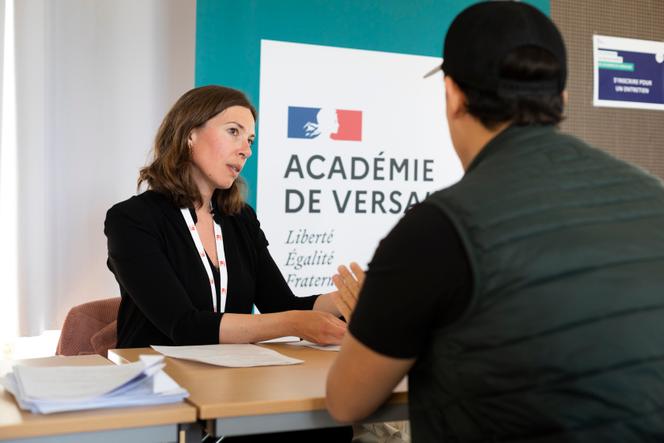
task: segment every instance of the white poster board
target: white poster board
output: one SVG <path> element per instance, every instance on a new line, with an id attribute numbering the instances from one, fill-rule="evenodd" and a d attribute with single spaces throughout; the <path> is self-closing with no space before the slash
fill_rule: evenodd
<path id="1" fill-rule="evenodd" d="M 260 67 L 260 111 L 259 122 L 260 152 L 258 156 L 257 211 L 270 245 L 270 251 L 295 294 L 302 296 L 333 290 L 331 278 L 339 264 L 355 260 L 365 267 L 379 242 L 409 207 L 425 199 L 429 193 L 452 184 L 462 177 L 462 167 L 453 149 L 446 123 L 442 77 L 423 79 L 423 74 L 440 62 L 440 58 L 262 40 Z"/>

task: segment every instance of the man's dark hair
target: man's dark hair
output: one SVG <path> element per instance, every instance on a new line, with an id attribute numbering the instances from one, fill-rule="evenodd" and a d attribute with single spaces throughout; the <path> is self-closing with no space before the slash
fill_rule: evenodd
<path id="1" fill-rule="evenodd" d="M 498 92 L 480 90 L 455 80 L 467 98 L 467 109 L 470 114 L 479 119 L 482 124 L 490 130 L 500 124 L 509 121 L 516 125 L 555 125 L 561 122 L 563 118 L 563 98 L 561 93 L 549 90 L 541 91 L 531 88 L 517 88 L 503 89 Z M 539 47 L 529 46 L 522 46 L 509 52 L 502 61 L 500 68 L 500 78 L 509 81 L 528 83 L 534 83 L 558 79 L 562 75 L 560 63 L 550 52 Z"/>

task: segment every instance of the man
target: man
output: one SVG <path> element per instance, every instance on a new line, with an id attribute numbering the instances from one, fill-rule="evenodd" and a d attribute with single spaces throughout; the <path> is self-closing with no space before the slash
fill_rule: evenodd
<path id="1" fill-rule="evenodd" d="M 561 35 L 552 22 L 535 8 L 519 2 L 484 2 L 467 8 L 451 24 L 444 43 L 443 61 L 447 118 L 453 144 L 466 172 L 460 183 L 438 192 L 406 214 L 379 246 L 365 276 L 356 271 L 360 283 L 365 279 L 341 351 L 327 378 L 327 402 L 330 413 L 342 423 L 362 420 L 382 404 L 405 374 L 409 374 L 409 404 L 413 441 L 513 441 L 526 442 L 591 441 L 664 441 L 664 191 L 658 179 L 558 131 L 565 97 L 566 55 Z M 345 269 L 334 281 L 352 295 L 354 282 Z"/>

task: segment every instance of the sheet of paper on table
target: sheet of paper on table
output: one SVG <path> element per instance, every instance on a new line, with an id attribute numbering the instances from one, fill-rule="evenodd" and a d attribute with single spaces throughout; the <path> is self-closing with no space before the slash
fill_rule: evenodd
<path id="1" fill-rule="evenodd" d="M 302 340 L 297 342 L 291 342 L 285 343 L 292 346 L 303 346 L 312 348 L 325 351 L 333 351 L 337 352 L 341 349 L 341 345 L 323 345 L 317 344 L 306 340 Z"/>
<path id="2" fill-rule="evenodd" d="M 278 337 L 271 339 L 258 342 L 258 344 L 282 343 L 298 342 L 301 341 L 301 338 L 294 336 L 281 336 L 283 337 Z"/>
<path id="3" fill-rule="evenodd" d="M 288 357 L 273 350 L 259 346 L 250 344 L 217 344 L 215 345 L 181 346 L 152 346 L 153 349 L 162 354 L 169 357 L 182 359 L 200 362 L 218 366 L 233 367 L 248 367 L 282 365 L 290 365 L 304 363 L 301 360 Z"/>

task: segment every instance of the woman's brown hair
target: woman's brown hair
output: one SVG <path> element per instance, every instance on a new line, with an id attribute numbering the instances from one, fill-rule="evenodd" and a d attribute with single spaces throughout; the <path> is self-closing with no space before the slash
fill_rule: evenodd
<path id="1" fill-rule="evenodd" d="M 231 106 L 241 106 L 250 110 L 256 120 L 256 111 L 244 94 L 236 89 L 213 85 L 192 89 L 179 98 L 164 118 L 156 135 L 153 150 L 153 158 L 151 163 L 140 170 L 138 181 L 138 188 L 145 182 L 150 189 L 166 194 L 178 207 L 193 207 L 203 205 L 202 198 L 191 176 L 191 157 L 188 141 L 191 130 L 202 126 L 209 120 Z M 237 214 L 244 205 L 245 183 L 239 176 L 229 189 L 217 190 L 215 193 L 218 207 L 225 214 Z"/>

